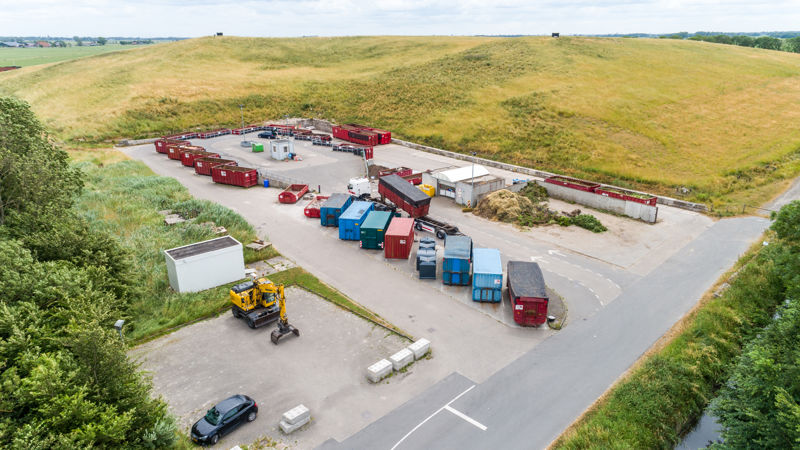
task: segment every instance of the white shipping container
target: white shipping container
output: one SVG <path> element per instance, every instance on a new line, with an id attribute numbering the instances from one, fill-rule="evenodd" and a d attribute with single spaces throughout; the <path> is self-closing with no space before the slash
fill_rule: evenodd
<path id="1" fill-rule="evenodd" d="M 239 280 L 245 277 L 244 269 L 243 245 L 231 236 L 225 236 L 219 238 L 200 242 L 164 251 L 170 285 L 175 291 L 182 293 L 189 292 L 197 292 Z"/>

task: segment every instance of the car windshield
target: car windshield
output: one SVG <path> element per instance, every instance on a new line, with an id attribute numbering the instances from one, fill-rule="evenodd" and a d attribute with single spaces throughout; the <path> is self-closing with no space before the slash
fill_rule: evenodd
<path id="1" fill-rule="evenodd" d="M 208 422 L 212 425 L 217 425 L 219 421 L 219 417 L 220 415 L 218 410 L 215 407 L 209 410 L 208 410 L 206 415 L 205 416 L 206 421 Z"/>

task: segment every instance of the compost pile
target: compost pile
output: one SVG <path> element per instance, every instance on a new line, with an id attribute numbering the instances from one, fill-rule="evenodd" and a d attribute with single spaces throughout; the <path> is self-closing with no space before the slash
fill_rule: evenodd
<path id="1" fill-rule="evenodd" d="M 594 232 L 600 232 L 608 230 L 593 216 L 588 214 L 581 214 L 580 209 L 560 214 L 556 211 L 549 209 L 547 190 L 535 183 L 528 183 L 518 194 L 505 189 L 496 191 L 488 195 L 481 200 L 473 212 L 478 215 L 493 220 L 518 224 L 524 226 L 531 226 L 549 224 L 557 224 L 563 226 L 577 225 Z"/>

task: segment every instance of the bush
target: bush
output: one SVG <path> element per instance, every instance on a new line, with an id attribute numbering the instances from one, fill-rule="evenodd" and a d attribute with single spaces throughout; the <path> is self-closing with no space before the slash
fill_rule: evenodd
<path id="1" fill-rule="evenodd" d="M 608 230 L 597 218 L 592 215 L 586 214 L 579 214 L 579 215 L 571 219 L 571 222 L 576 225 L 596 233 L 604 232 Z"/>

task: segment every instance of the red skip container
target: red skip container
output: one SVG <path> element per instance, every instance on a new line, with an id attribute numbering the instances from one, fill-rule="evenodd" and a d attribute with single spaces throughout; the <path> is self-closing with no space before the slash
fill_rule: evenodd
<path id="1" fill-rule="evenodd" d="M 394 218 L 391 222 L 384 236 L 384 242 L 385 258 L 390 259 L 408 259 L 414 242 L 414 219 L 410 218 Z"/>
<path id="2" fill-rule="evenodd" d="M 208 157 L 219 158 L 220 156 L 218 153 L 208 152 L 204 150 L 199 150 L 187 149 L 182 151 L 181 156 L 181 161 L 184 166 L 190 167 L 194 167 L 196 160 L 203 157 Z"/>
<path id="3" fill-rule="evenodd" d="M 211 172 L 212 168 L 221 165 L 230 165 L 234 166 L 238 165 L 236 161 L 227 159 L 222 159 L 218 157 L 200 157 L 195 160 L 194 166 L 196 173 L 202 175 L 211 176 Z"/>
<path id="4" fill-rule="evenodd" d="M 212 168 L 211 172 L 213 181 L 217 183 L 239 186 L 244 187 L 249 187 L 258 184 L 258 176 L 257 169 L 230 165 L 221 165 Z"/>

